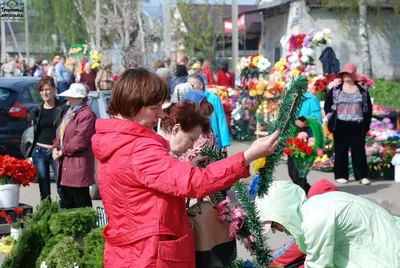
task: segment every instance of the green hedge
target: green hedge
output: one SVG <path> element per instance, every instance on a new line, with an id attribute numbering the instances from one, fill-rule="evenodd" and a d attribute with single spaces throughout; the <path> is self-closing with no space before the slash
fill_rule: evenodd
<path id="1" fill-rule="evenodd" d="M 376 84 L 374 88 L 369 89 L 369 92 L 372 98 L 374 98 L 374 103 L 377 104 L 387 107 L 396 108 L 394 109 L 400 110 L 400 82 L 388 81 L 382 80 L 376 79 L 378 80 L 374 80 Z"/>
<path id="2" fill-rule="evenodd" d="M 77 208 L 79 209 L 61 210 L 57 213 L 52 215 L 49 223 L 50 231 L 53 235 L 60 235 L 71 236 L 75 238 L 83 236 L 87 234 L 93 229 L 97 227 L 96 222 L 98 218 L 98 215 L 93 208 Z"/>

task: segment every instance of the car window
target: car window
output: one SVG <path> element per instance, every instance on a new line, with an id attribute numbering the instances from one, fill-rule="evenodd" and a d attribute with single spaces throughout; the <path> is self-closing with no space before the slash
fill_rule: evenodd
<path id="1" fill-rule="evenodd" d="M 0 88 L 0 101 L 3 101 L 7 99 L 8 97 L 9 99 L 10 93 L 11 95 L 10 90 L 2 88 Z"/>
<path id="2" fill-rule="evenodd" d="M 96 115 L 97 118 L 101 118 L 100 115 L 98 101 L 98 99 L 90 99 L 88 102 L 89 105 L 93 111 Z"/>
<path id="3" fill-rule="evenodd" d="M 22 92 L 21 91 L 20 95 L 22 98 L 25 104 L 26 103 L 32 103 L 33 101 L 30 94 L 29 90 L 26 88 L 24 88 Z"/>
<path id="4" fill-rule="evenodd" d="M 31 98 L 34 103 L 38 103 L 42 102 L 42 98 L 41 97 L 38 89 L 38 85 L 36 84 L 32 84 L 27 87 L 27 88 L 30 94 Z"/>

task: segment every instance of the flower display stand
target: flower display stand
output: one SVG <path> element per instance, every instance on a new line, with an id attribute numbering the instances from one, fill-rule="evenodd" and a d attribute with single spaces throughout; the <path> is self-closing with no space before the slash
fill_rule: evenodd
<path id="1" fill-rule="evenodd" d="M 5 219 L 5 218 L 0 217 L 0 236 L 10 234 L 10 226 Z M 22 204 L 15 206 L 23 209 L 23 214 L 22 214 L 25 218 L 25 215 L 33 213 L 33 207 L 29 205 L 20 203 Z M 14 212 L 14 208 L 16 207 L 5 208 L 1 208 L 0 206 L 0 211 L 5 210 L 7 214 L 13 214 Z"/>

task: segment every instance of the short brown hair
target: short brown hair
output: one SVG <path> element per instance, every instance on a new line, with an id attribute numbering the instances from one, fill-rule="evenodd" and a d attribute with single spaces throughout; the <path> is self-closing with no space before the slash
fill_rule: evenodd
<path id="1" fill-rule="evenodd" d="M 39 82 L 39 91 L 42 90 L 42 89 L 44 85 L 48 85 L 54 89 L 56 88 L 56 86 L 53 78 L 49 76 L 44 76 L 44 78 L 43 76 Z"/>
<path id="2" fill-rule="evenodd" d="M 159 60 L 155 62 L 154 65 L 154 70 L 156 71 L 161 68 L 164 68 L 165 66 L 164 62 Z"/>
<path id="3" fill-rule="evenodd" d="M 167 115 L 162 119 L 161 124 L 161 129 L 167 133 L 171 133 L 173 128 L 176 124 L 180 124 L 181 128 L 183 132 L 188 132 L 197 126 L 201 126 L 203 133 L 209 133 L 210 129 L 210 122 L 208 118 L 202 114 L 198 107 L 194 102 L 188 101 L 180 101 L 182 102 L 175 103 L 164 109 L 164 113 Z"/>
<path id="4" fill-rule="evenodd" d="M 129 69 L 123 72 L 113 87 L 109 106 L 107 110 L 107 113 L 112 116 L 119 115 L 126 119 L 130 119 L 140 111 L 144 107 L 161 104 L 169 97 L 169 91 L 168 87 L 164 81 L 154 73 L 151 72 L 143 68 L 136 68 L 134 69 Z"/>

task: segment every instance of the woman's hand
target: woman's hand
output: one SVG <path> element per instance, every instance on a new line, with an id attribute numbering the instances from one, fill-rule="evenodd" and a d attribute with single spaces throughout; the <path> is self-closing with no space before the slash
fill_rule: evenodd
<path id="1" fill-rule="evenodd" d="M 62 151 L 60 149 L 60 151 L 56 148 L 54 148 L 52 154 L 53 159 L 55 160 L 59 159 L 62 155 Z"/>
<path id="2" fill-rule="evenodd" d="M 279 136 L 280 132 L 279 131 L 275 131 L 272 135 L 261 138 L 256 140 L 244 153 L 245 165 L 248 166 L 251 162 L 260 158 L 268 156 L 272 154 L 276 149 L 280 141 Z"/>

